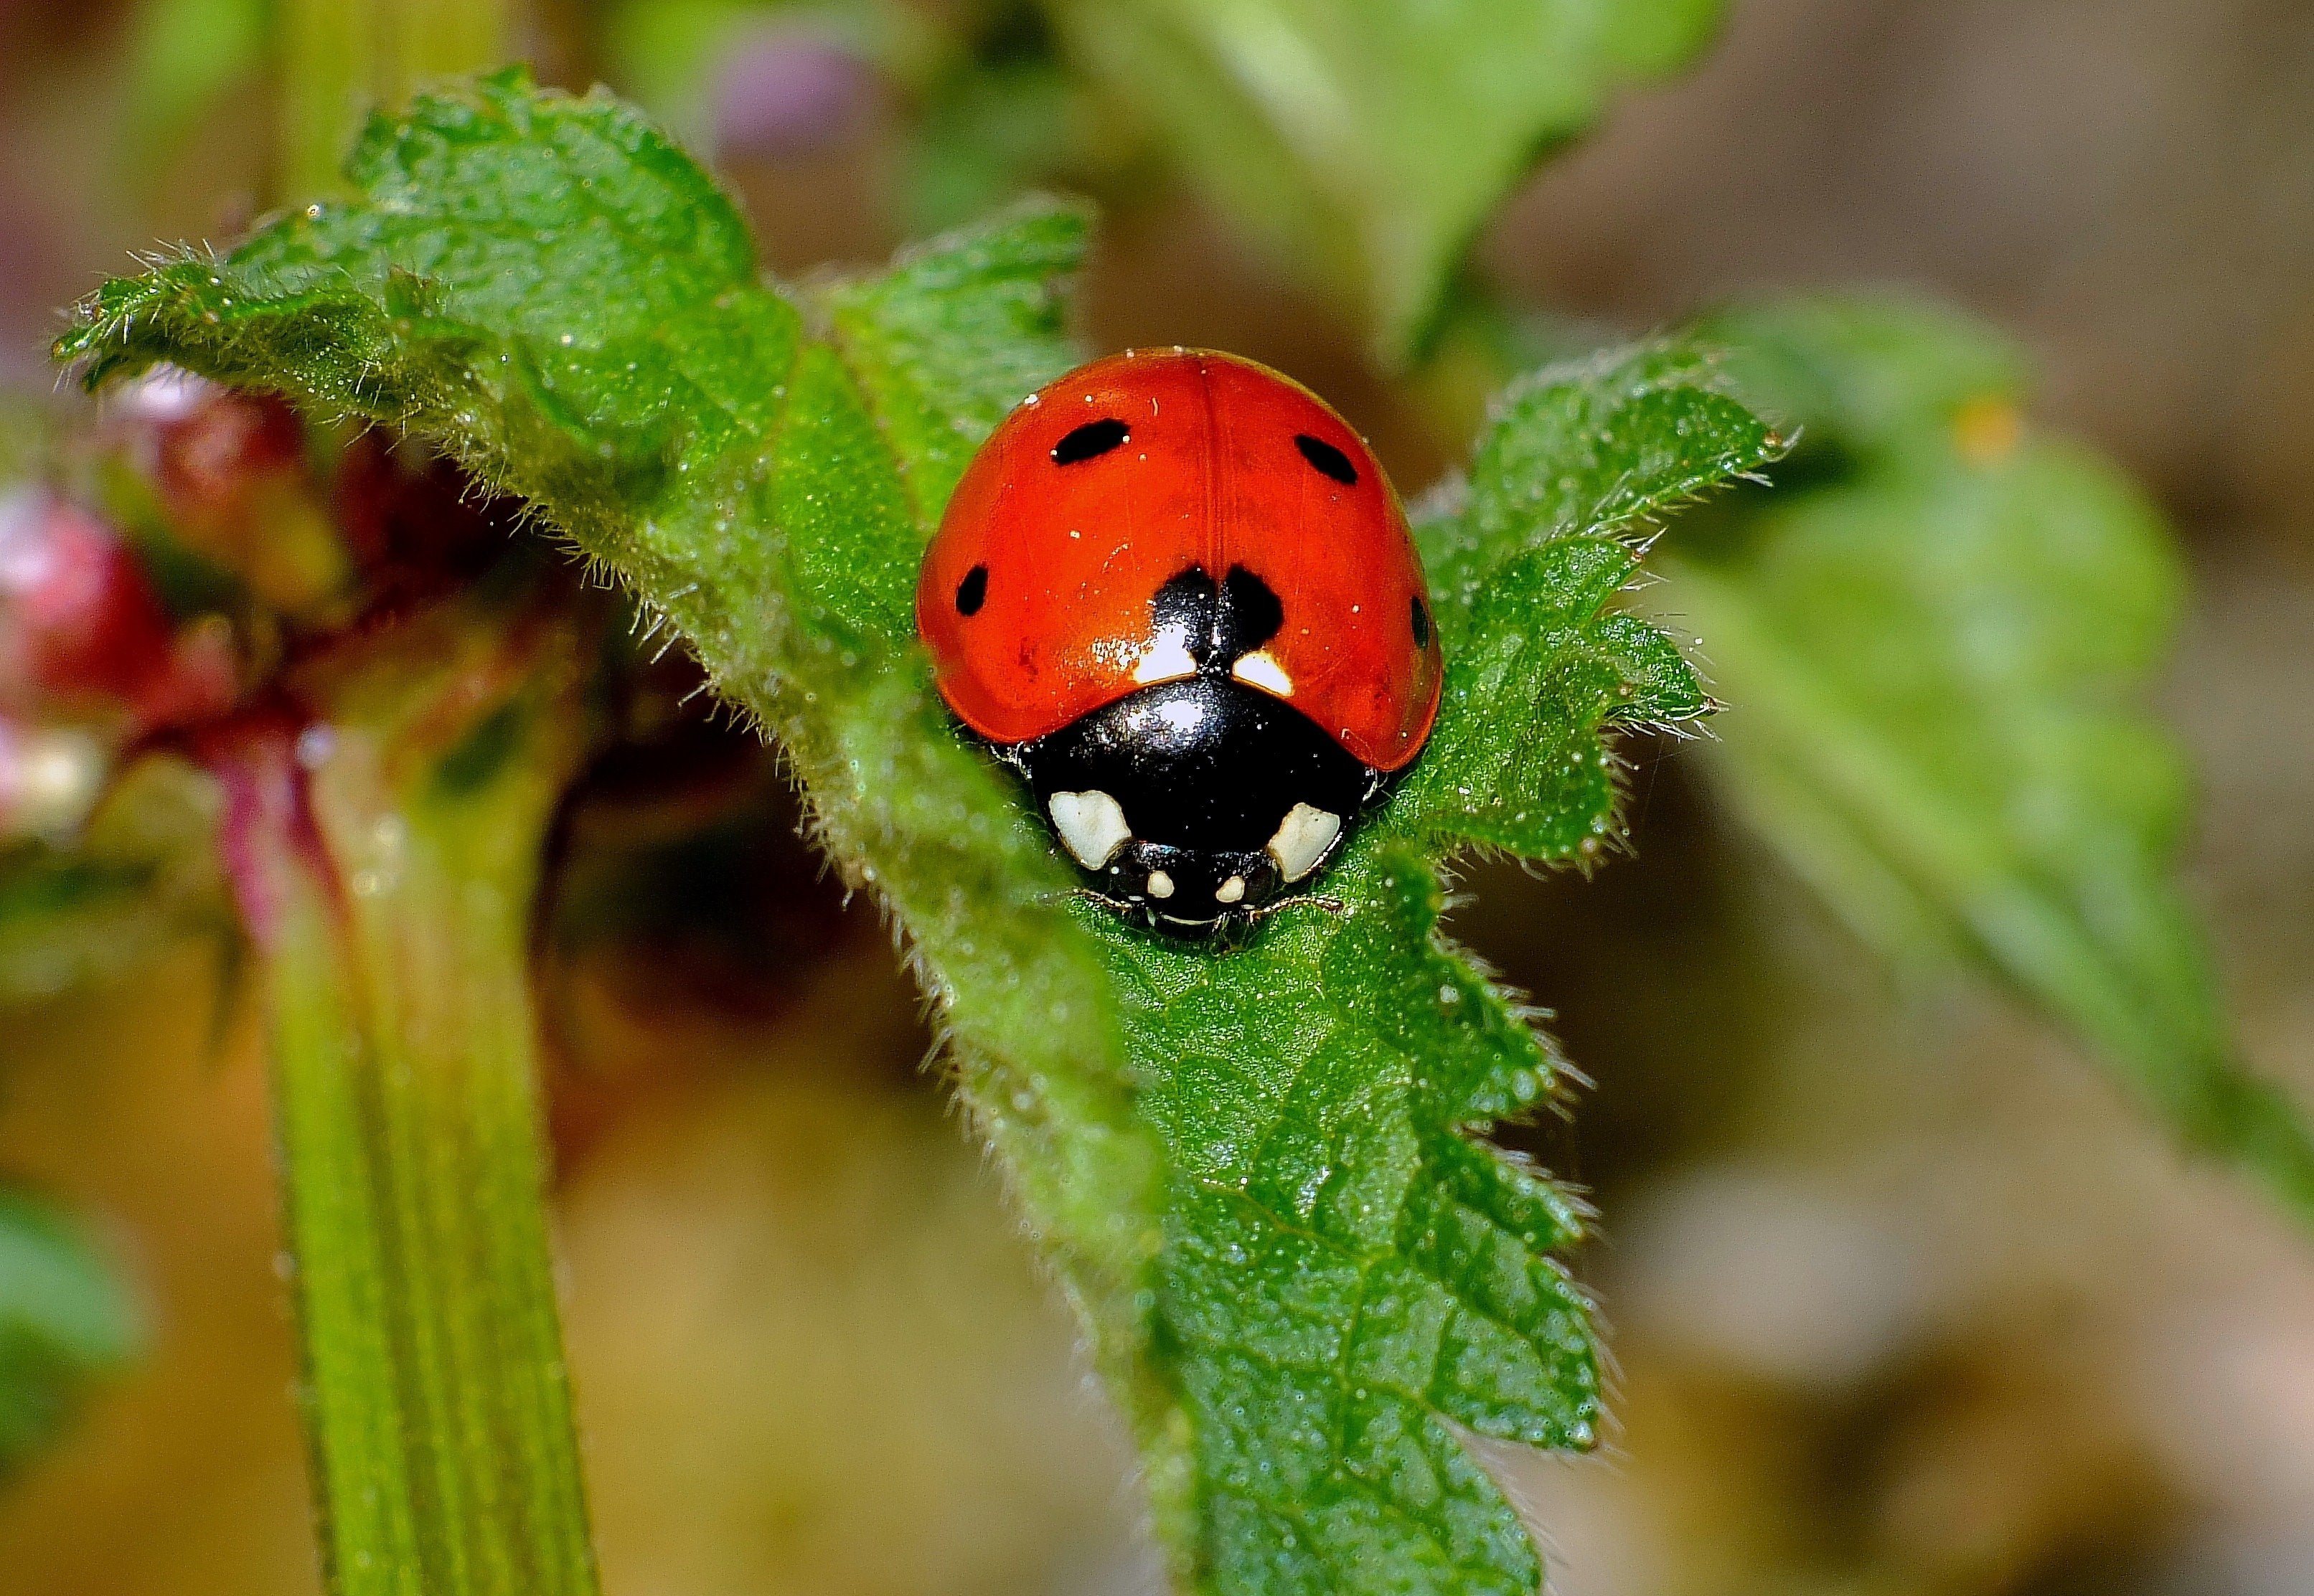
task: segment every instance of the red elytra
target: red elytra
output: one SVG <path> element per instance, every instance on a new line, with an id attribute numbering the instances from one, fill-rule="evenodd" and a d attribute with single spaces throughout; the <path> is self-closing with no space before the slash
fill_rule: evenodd
<path id="1" fill-rule="evenodd" d="M 1239 672 L 1241 679 L 1293 705 L 1363 763 L 1384 773 L 1404 769 L 1419 753 L 1437 713 L 1443 666 L 1422 572 L 1400 500 L 1367 445 L 1329 406 L 1296 383 L 1252 361 L 1209 350 L 1126 351 L 1082 366 L 1029 398 L 1001 424 L 967 469 L 926 556 L 917 595 L 917 617 L 943 697 L 967 726 L 999 745 L 1040 738 L 1147 685 L 1195 674 L 1178 648 L 1161 648 L 1153 600 L 1166 581 L 1196 566 L 1217 581 L 1240 566 L 1259 578 L 1282 603 L 1284 622 L 1265 649 L 1278 669 Z M 1124 438 L 1089 457 L 1055 461 L 1063 439 L 1101 422 L 1123 424 Z M 976 587 L 968 618 L 958 602 L 968 578 Z"/>

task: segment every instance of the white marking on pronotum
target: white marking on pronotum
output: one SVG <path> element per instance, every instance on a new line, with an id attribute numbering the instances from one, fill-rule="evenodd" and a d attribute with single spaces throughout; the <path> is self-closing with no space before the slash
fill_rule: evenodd
<path id="1" fill-rule="evenodd" d="M 1297 803 L 1285 818 L 1277 831 L 1266 846 L 1266 851 L 1276 863 L 1285 880 L 1292 883 L 1312 872 L 1343 829 L 1340 816 L 1303 803 Z"/>
<path id="2" fill-rule="evenodd" d="M 1161 869 L 1152 871 L 1147 878 L 1146 888 L 1149 896 L 1161 899 L 1171 897 L 1175 890 L 1175 884 L 1168 873 Z"/>
<path id="3" fill-rule="evenodd" d="M 1292 697 L 1295 687 L 1290 676 L 1278 661 L 1266 650 L 1257 650 L 1242 656 L 1232 665 L 1232 673 L 1237 679 L 1281 697 Z"/>
<path id="4" fill-rule="evenodd" d="M 1246 885 L 1242 877 L 1232 875 L 1215 889 L 1214 896 L 1217 902 L 1226 904 L 1232 904 L 1241 900 L 1245 894 Z"/>
<path id="5" fill-rule="evenodd" d="M 1105 791 L 1055 792 L 1048 804 L 1055 830 L 1071 854 L 1088 869 L 1099 869 L 1133 835 L 1118 803 Z"/>
<path id="6" fill-rule="evenodd" d="M 1133 674 L 1135 682 L 1144 684 L 1180 679 L 1197 675 L 1197 663 L 1188 649 L 1186 633 L 1179 628 L 1168 628 L 1161 631 L 1139 661 Z"/>

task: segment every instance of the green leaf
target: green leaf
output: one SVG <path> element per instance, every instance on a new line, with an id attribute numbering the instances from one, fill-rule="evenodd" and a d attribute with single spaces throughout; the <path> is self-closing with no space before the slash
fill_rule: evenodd
<path id="1" fill-rule="evenodd" d="M 1539 859 L 1592 858 L 1619 836 L 1613 806 L 1615 768 L 1597 733 L 1602 724 L 1672 727 L 1700 718 L 1712 705 L 1690 665 L 1656 627 L 1607 607 L 1639 569 L 1634 540 L 1653 534 L 1655 518 L 1717 484 L 1755 473 L 1784 447 L 1770 428 L 1718 390 L 1715 375 L 1691 349 L 1665 345 L 1547 369 L 1507 390 L 1482 438 L 1457 513 L 1425 516 L 1418 526 L 1450 655 L 1444 707 L 1432 748 L 1400 799 L 1400 814 L 1439 833 Z"/>
<path id="2" fill-rule="evenodd" d="M 1637 78 L 1669 72 L 1694 56 L 1717 29 L 1719 0 L 1432 0 L 1421 4 L 1373 4 L 1372 0 L 1046 0 L 1073 57 L 1153 125 L 1193 178 L 1284 259 L 1313 271 L 1361 313 L 1384 360 L 1401 363 L 1422 342 L 1473 234 L 1543 149 L 1595 120 L 1610 94 Z"/>
<path id="3" fill-rule="evenodd" d="M 2250 1167 L 2292 1204 L 2314 1219 L 2314 1141 L 2283 1094 L 2242 1071 L 2200 937 L 2174 878 L 2189 795 L 2178 749 L 2142 707 L 2149 679 L 2166 659 L 2184 582 L 2176 551 L 2151 508 L 2110 467 L 2077 447 L 2033 434 L 2022 418 L 2022 364 L 2005 344 L 1972 322 L 1898 302 L 1809 301 L 1734 316 L 1715 329 L 1741 391 L 1804 429 L 1784 485 L 1676 533 L 1656 605 L 1704 639 L 1718 690 L 1739 708 L 1721 724 L 1712 763 L 1741 814 L 1865 936 L 1899 956 L 1964 959 L 1991 971 L 2101 1054 L 2192 1142 Z"/>
<path id="4" fill-rule="evenodd" d="M 4 1481 L 54 1432 L 85 1382 L 134 1357 L 142 1341 L 141 1317 L 120 1283 L 74 1227 L 49 1209 L 22 1195 L 0 1190 L 0 1481 Z"/>
<path id="5" fill-rule="evenodd" d="M 1456 656 L 1435 756 L 1328 878 L 1336 902 L 1281 913 L 1236 952 L 1153 942 L 1084 901 L 1011 780 L 958 737 L 930 687 L 908 602 L 921 550 L 969 448 L 1028 388 L 1071 363 L 1056 285 L 1083 246 L 1081 216 L 1035 207 L 914 252 L 885 277 L 794 295 L 760 283 L 730 207 L 658 137 L 611 101 L 543 97 L 505 77 L 373 129 L 355 161 L 367 201 L 279 223 L 218 264 L 190 260 L 104 290 L 62 347 L 98 380 L 162 358 L 404 427 L 446 444 L 619 571 L 693 647 L 720 688 L 782 742 L 835 861 L 895 914 L 935 1003 L 972 1119 L 992 1142 L 1139 1438 L 1159 1527 L 1184 1586 L 1207 1592 L 1532 1592 L 1541 1572 L 1514 1512 L 1463 1451 L 1461 1432 L 1577 1447 L 1595 1435 L 1598 1375 L 1584 1300 L 1550 1254 L 1580 1234 L 1577 1208 L 1546 1176 L 1479 1139 L 1489 1123 L 1548 1103 L 1560 1067 L 1516 1006 L 1438 940 L 1435 856 L 1468 839 L 1562 858 L 1612 830 L 1613 780 L 1600 739 L 1613 722 L 1692 715 L 1702 695 L 1658 633 L 1603 608 L 1633 568 L 1628 536 L 1657 508 L 1773 452 L 1767 431 L 1656 353 L 1540 386 L 1504 410 L 1464 503 L 1430 515 L 1425 534 L 1472 573 L 1438 600 Z M 1586 501 L 1541 491 L 1568 472 L 1620 485 Z M 1602 417 L 1635 423 L 1628 456 L 1598 434 Z M 1557 425 L 1566 455 L 1526 436 Z"/>

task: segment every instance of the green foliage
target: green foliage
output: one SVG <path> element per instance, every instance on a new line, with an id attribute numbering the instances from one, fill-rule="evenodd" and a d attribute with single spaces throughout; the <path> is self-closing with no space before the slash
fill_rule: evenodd
<path id="1" fill-rule="evenodd" d="M 215 789 L 199 771 L 172 756 L 147 755 L 119 774 L 79 833 L 67 839 L 28 839 L 0 847 L 0 1005 L 49 996 L 79 983 L 127 973 L 170 944 L 195 937 L 212 937 L 224 948 L 232 930 L 212 842 L 217 805 Z"/>
<path id="2" fill-rule="evenodd" d="M 600 44 L 614 81 L 686 139 L 703 140 L 711 131 L 713 80 L 724 57 L 755 30 L 779 26 L 842 45 L 906 85 L 922 77 L 942 48 L 937 24 L 923 10 L 901 0 L 617 0 L 604 9 Z"/>
<path id="3" fill-rule="evenodd" d="M 1130 142 L 1115 137 L 1112 122 L 1083 84 L 1033 37 L 1017 49 L 994 51 L 985 58 L 960 52 L 924 87 L 921 114 L 914 119 L 902 190 L 905 213 L 924 229 L 954 227 L 1023 193 L 1054 186 L 1100 190 L 1134 154 Z"/>
<path id="4" fill-rule="evenodd" d="M 1435 588 L 1456 601 L 1439 607 L 1450 662 L 1444 713 L 1433 748 L 1400 800 L 1400 813 L 1421 816 L 1438 833 L 1537 858 L 1592 857 L 1612 838 L 1612 771 L 1595 734 L 1600 724 L 1673 726 L 1701 717 L 1712 706 L 1679 650 L 1654 626 L 1606 607 L 1638 568 L 1631 540 L 1652 532 L 1652 518 L 1730 479 L 1751 474 L 1781 453 L 1782 442 L 1740 404 L 1715 390 L 1711 375 L 1691 352 L 1665 346 L 1545 370 L 1509 389 L 1481 440 L 1457 514 L 1423 516 L 1418 529 Z"/>
<path id="5" fill-rule="evenodd" d="M 363 200 L 288 218 L 216 264 L 194 259 L 104 288 L 59 348 L 98 382 L 161 359 L 409 428 L 522 495 L 684 634 L 722 691 L 782 741 L 831 856 L 896 915 L 933 998 L 973 1119 L 992 1142 L 1139 1438 L 1160 1527 L 1184 1583 L 1206 1592 L 1532 1592 L 1540 1571 L 1514 1512 L 1464 1452 L 1456 1428 L 1550 1446 L 1591 1442 L 1598 1380 L 1584 1299 L 1550 1254 L 1580 1233 L 1577 1207 L 1546 1176 L 1478 1139 L 1488 1124 L 1549 1103 L 1559 1066 L 1510 1001 L 1438 939 L 1435 857 L 1464 842 L 1577 858 L 1615 833 L 1607 728 L 1699 714 L 1701 689 L 1659 633 L 1603 608 L 1634 569 L 1629 536 L 1658 509 L 1774 454 L 1769 432 L 1665 350 L 1536 381 L 1503 409 L 1462 498 L 1425 517 L 1424 538 L 1458 575 L 1437 596 L 1452 652 L 1447 700 L 1432 755 L 1328 880 L 1338 903 L 1281 913 L 1241 952 L 1154 943 L 1082 901 L 1013 784 L 956 736 L 929 685 L 908 604 L 922 547 L 972 445 L 1032 384 L 1070 364 L 1056 285 L 1082 249 L 1082 216 L 1033 207 L 911 254 L 886 276 L 804 293 L 764 286 L 737 216 L 690 163 L 614 101 L 543 96 L 505 76 L 370 128 L 351 165 Z"/>
<path id="6" fill-rule="evenodd" d="M 215 907 L 215 874 L 204 850 L 185 851 L 206 815 L 198 777 L 186 767 L 156 759 L 140 765 L 112 790 L 72 843 L 39 836 L 0 842 L 0 1035 L 4 1035 L 11 1006 L 39 1001 L 84 979 L 119 972 Z M 0 1188 L 0 1485 L 56 1432 L 86 1382 L 135 1356 L 142 1338 L 141 1317 L 124 1288 L 66 1219 L 24 1195 Z M 48 466 L 47 418 L 37 410 L 0 401 L 0 495 Z"/>
<path id="7" fill-rule="evenodd" d="M 21 483 L 41 476 L 51 449 L 50 418 L 46 409 L 20 392 L 0 392 L 0 493 L 13 489 Z"/>
<path id="8" fill-rule="evenodd" d="M 2153 512 L 2111 469 L 2078 448 L 2034 435 L 2022 420 L 2021 365 L 2008 346 L 1960 319 L 1885 301 L 1814 301 L 1730 317 L 1713 331 L 1744 394 L 1803 428 L 1803 442 L 1775 492 L 1743 498 L 1674 534 L 1657 605 L 1706 639 L 1718 687 L 1733 703 L 1713 759 L 1742 815 L 1862 933 L 1896 955 L 1963 958 L 1988 968 L 2105 1056 L 2194 1143 L 2251 1167 L 2301 1212 L 2314 1218 L 2314 1142 L 2283 1095 L 2241 1072 L 2198 932 L 2173 880 L 2188 795 L 2179 751 L 2141 707 L 2148 678 L 2166 657 L 2183 586 L 2175 552 Z"/>
<path id="9" fill-rule="evenodd" d="M 516 29 L 516 0 L 269 0 L 274 40 L 281 58 L 278 154 L 283 197 L 296 202 L 331 190 L 340 154 L 362 119 L 372 108 L 398 106 L 420 86 L 442 78 L 491 67 L 505 60 Z"/>
<path id="10" fill-rule="evenodd" d="M 254 78 L 264 59 L 270 0 L 141 0 L 129 22 L 123 66 L 128 113 L 122 123 L 122 163 L 134 172 L 149 173 L 166 167 L 170 148 L 231 89 Z"/>
<path id="11" fill-rule="evenodd" d="M 1142 110 L 1191 175 L 1280 255 L 1329 280 L 1364 317 L 1385 362 L 1402 362 L 1426 335 L 1473 234 L 1543 149 L 1588 126 L 1611 93 L 1632 80 L 1675 69 L 1707 42 L 1721 13 L 1718 0 L 1438 0 L 1420 4 L 1373 4 L 1373 0 L 1047 0 L 1072 54 L 1120 98 Z"/>
<path id="12" fill-rule="evenodd" d="M 132 1357 L 141 1339 L 140 1316 L 121 1286 L 80 1236 L 56 1213 L 22 1195 L 0 1191 L 0 1480 L 4 1480 L 58 1424 L 78 1388 L 90 1378 Z"/>

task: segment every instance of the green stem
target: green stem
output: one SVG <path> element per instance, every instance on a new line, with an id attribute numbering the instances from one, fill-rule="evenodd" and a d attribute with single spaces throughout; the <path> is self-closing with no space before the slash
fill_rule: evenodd
<path id="1" fill-rule="evenodd" d="M 279 197 L 288 203 L 343 190 L 340 164 L 362 113 L 368 78 L 367 41 L 371 36 L 373 0 L 280 0 L 279 22 L 280 72 Z"/>
<path id="2" fill-rule="evenodd" d="M 596 1584 L 550 1267 L 526 966 L 527 930 L 544 829 L 580 743 L 568 639 L 510 666 L 493 627 L 469 625 L 462 637 L 399 639 L 391 660 L 333 692 L 326 733 L 306 732 L 296 764 L 279 738 L 243 766 L 243 869 L 261 877 L 253 897 L 277 1071 L 287 1229 L 295 1259 L 315 1488 L 330 1584 L 336 1596 L 592 1596 Z"/>
<path id="3" fill-rule="evenodd" d="M 279 0 L 281 198 L 291 204 L 344 191 L 340 164 L 364 119 L 374 110 L 399 108 L 416 88 L 437 79 L 482 71 L 504 64 L 515 39 L 517 0 Z"/>

